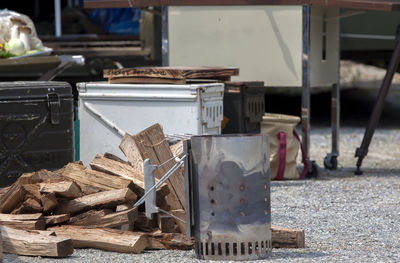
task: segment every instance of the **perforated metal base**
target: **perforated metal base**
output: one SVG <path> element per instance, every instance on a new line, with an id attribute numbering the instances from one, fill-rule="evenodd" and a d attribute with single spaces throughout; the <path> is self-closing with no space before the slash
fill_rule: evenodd
<path id="1" fill-rule="evenodd" d="M 195 250 L 197 258 L 201 259 L 210 260 L 254 260 L 267 258 L 271 252 L 271 239 L 261 241 L 255 241 L 251 242 L 247 241 L 239 242 L 204 242 L 196 241 L 195 246 Z"/>

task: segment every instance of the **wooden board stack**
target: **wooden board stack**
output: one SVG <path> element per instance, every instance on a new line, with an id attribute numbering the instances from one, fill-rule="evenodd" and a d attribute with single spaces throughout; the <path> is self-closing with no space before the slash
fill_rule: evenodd
<path id="1" fill-rule="evenodd" d="M 156 124 L 133 136 L 126 133 L 119 147 L 129 160 L 128 163 L 111 154 L 97 155 L 90 164 L 91 169 L 79 163 L 70 163 L 61 169 L 54 171 L 41 170 L 36 172 L 23 174 L 12 186 L 0 190 L 0 228 L 4 252 L 24 255 L 58 257 L 64 257 L 72 254 L 74 248 L 94 248 L 116 252 L 139 253 L 146 249 L 192 249 L 194 240 L 187 240 L 185 236 L 185 224 L 163 214 L 156 215 L 152 220 L 146 218 L 143 205 L 133 209 L 133 205 L 144 193 L 143 159 L 150 158 L 152 164 L 167 163 L 155 171 L 156 181 L 176 163 L 173 157 L 182 154 L 181 143 L 170 148 L 159 124 Z M 185 219 L 184 180 L 182 170 L 177 170 L 167 182 L 158 189 L 156 202 L 159 207 L 170 212 L 180 218 Z M 304 247 L 304 231 L 278 228 L 272 232 L 273 247 Z"/>
<path id="2" fill-rule="evenodd" d="M 223 82 L 231 80 L 231 76 L 236 76 L 240 73 L 238 68 L 208 67 L 137 67 L 135 68 L 111 69 L 104 70 L 104 78 L 108 78 L 109 83 L 124 83 L 161 84 L 184 84 L 190 81 L 201 80 L 202 82 L 206 81 L 211 82 L 223 81 Z"/>

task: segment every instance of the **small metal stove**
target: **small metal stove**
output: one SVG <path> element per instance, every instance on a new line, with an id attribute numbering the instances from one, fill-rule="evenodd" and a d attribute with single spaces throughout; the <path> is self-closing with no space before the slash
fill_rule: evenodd
<path id="1" fill-rule="evenodd" d="M 194 136 L 189 140 L 185 141 L 185 174 L 186 208 L 187 236 L 195 236 L 195 249 L 197 257 L 201 259 L 224 260 L 252 260 L 266 258 L 271 250 L 271 236 L 269 156 L 269 141 L 266 135 L 224 135 L 222 136 Z"/>
<path id="2" fill-rule="evenodd" d="M 136 207 L 145 202 L 146 216 L 151 219 L 153 214 L 161 212 L 169 215 L 180 221 L 186 223 L 187 237 L 195 236 L 195 249 L 197 257 L 201 259 L 232 260 L 252 260 L 266 258 L 271 250 L 271 237 L 269 149 L 268 135 L 247 135 L 216 135 L 194 136 L 184 141 L 184 154 L 166 174 L 156 183 L 154 177 L 155 169 L 165 164 L 157 165 L 152 165 L 149 159 L 144 160 L 145 194 L 133 205 Z M 185 171 L 186 222 L 170 213 L 156 206 L 156 189 L 170 177 L 183 163 Z M 175 158 L 171 158 L 168 162 Z"/>

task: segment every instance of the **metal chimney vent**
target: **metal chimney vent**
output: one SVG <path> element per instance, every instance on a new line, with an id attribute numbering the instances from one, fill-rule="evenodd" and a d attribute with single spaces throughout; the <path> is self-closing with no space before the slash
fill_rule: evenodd
<path id="1" fill-rule="evenodd" d="M 198 258 L 216 260 L 252 260 L 266 258 L 271 250 L 271 236 L 269 156 L 269 141 L 267 135 L 225 135 L 221 136 L 194 136 L 185 145 L 189 157 L 185 167 L 185 175 L 188 200 L 187 205 L 187 214 L 188 236 L 193 232 L 195 239 L 195 251 Z"/>

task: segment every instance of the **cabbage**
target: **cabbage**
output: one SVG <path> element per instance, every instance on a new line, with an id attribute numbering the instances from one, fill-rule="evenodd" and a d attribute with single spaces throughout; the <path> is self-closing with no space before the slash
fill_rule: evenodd
<path id="1" fill-rule="evenodd" d="M 5 45 L 5 49 L 11 54 L 16 56 L 20 56 L 24 54 L 25 54 L 25 47 L 22 41 L 18 39 L 12 39 L 7 43 Z"/>

